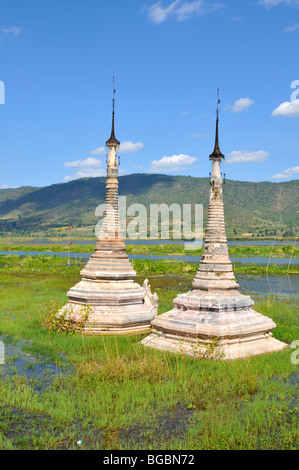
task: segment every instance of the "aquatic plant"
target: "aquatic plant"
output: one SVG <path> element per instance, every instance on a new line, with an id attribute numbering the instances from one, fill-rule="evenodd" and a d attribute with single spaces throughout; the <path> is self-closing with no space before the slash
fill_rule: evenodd
<path id="1" fill-rule="evenodd" d="M 74 315 L 73 309 L 66 309 L 59 312 L 59 308 L 56 301 L 54 301 L 50 304 L 45 304 L 42 308 L 40 312 L 41 324 L 43 328 L 45 328 L 51 332 L 63 332 L 69 334 L 73 334 L 78 332 L 82 332 L 85 327 L 86 323 L 91 312 L 91 308 L 89 305 L 81 307 L 79 312 Z"/>
<path id="2" fill-rule="evenodd" d="M 27 255 L 23 257 L 16 255 L 0 255 L 0 272 L 5 273 L 11 273 L 9 272 L 28 274 L 51 274 L 60 276 L 73 277 L 79 276 L 82 267 L 86 264 L 86 260 L 78 258 L 75 260 L 71 260 L 55 255 L 43 255 L 35 256 Z M 198 263 L 191 263 L 183 261 L 165 260 L 136 259 L 130 261 L 138 274 L 178 274 L 182 273 L 189 274 L 196 274 L 198 267 Z M 247 264 L 236 262 L 232 265 L 235 273 L 244 273 L 260 275 L 266 274 L 273 275 L 299 274 L 299 265 L 294 265 L 289 266 L 270 264 L 267 272 L 267 266 L 260 265 L 255 263 Z"/>

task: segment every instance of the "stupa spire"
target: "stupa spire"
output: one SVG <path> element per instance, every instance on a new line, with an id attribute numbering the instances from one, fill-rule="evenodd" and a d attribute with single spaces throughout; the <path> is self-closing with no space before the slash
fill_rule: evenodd
<path id="1" fill-rule="evenodd" d="M 215 139 L 215 143 L 213 152 L 209 157 L 211 160 L 217 158 L 217 159 L 221 159 L 225 156 L 221 153 L 219 145 L 219 129 L 218 131 L 219 123 L 219 106 L 220 102 L 219 95 L 219 86 L 217 89 L 217 100 L 216 119 L 216 126 Z"/>
<path id="2" fill-rule="evenodd" d="M 232 264 L 229 258 L 226 234 L 223 201 L 223 182 L 220 167 L 221 159 L 225 157 L 221 152 L 219 146 L 219 106 L 220 102 L 219 95 L 219 87 L 217 93 L 216 130 L 214 151 L 209 157 L 212 162 L 213 168 L 210 183 L 210 196 L 207 225 L 205 233 L 205 242 L 203 254 L 193 284 L 193 289 L 218 290 L 238 289 L 239 286 L 236 281 L 232 268 Z"/>
<path id="3" fill-rule="evenodd" d="M 120 144 L 120 142 L 116 139 L 115 134 L 115 94 L 116 90 L 115 89 L 115 80 L 113 75 L 113 90 L 112 109 L 112 123 L 111 134 L 110 138 L 106 141 L 106 145 L 108 146 L 113 145 L 119 146 Z"/>

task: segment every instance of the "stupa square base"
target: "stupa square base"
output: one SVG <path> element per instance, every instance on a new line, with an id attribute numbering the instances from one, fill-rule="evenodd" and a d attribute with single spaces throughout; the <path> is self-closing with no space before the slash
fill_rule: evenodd
<path id="1" fill-rule="evenodd" d="M 140 304 L 125 306 L 94 306 L 71 303 L 67 303 L 59 312 L 58 315 L 64 315 L 65 319 L 73 321 L 74 324 L 81 322 L 87 312 L 87 318 L 80 333 L 91 335 L 115 335 L 138 334 L 146 333 L 152 330 L 150 322 L 153 317 L 150 308 L 145 304 Z"/>
<path id="2" fill-rule="evenodd" d="M 280 350 L 286 348 L 285 344 L 273 338 L 271 332 L 276 326 L 272 319 L 257 312 L 253 309 L 254 301 L 248 296 L 241 294 L 237 291 L 212 292 L 192 290 L 185 294 L 179 294 L 173 301 L 174 305 L 173 309 L 158 316 L 152 321 L 153 331 L 149 337 L 142 340 L 142 344 L 150 347 L 188 355 L 195 357 L 233 359 L 246 357 Z"/>
<path id="3" fill-rule="evenodd" d="M 153 330 L 152 334 L 143 339 L 140 343 L 147 347 L 193 357 L 198 359 L 202 358 L 223 360 L 236 359 L 240 359 L 252 356 L 279 351 L 286 348 L 287 345 L 272 337 L 272 333 L 267 333 L 243 337 L 217 339 L 211 338 L 199 338 L 182 335 L 176 335 L 161 331 Z"/>

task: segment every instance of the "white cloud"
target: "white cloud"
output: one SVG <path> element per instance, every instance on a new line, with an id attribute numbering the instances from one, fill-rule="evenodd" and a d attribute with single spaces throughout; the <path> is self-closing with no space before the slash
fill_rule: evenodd
<path id="1" fill-rule="evenodd" d="M 200 138 L 205 138 L 210 137 L 210 134 L 204 134 L 196 133 L 198 134 L 193 134 L 193 137 Z"/>
<path id="2" fill-rule="evenodd" d="M 205 6 L 203 1 L 199 0 L 191 2 L 185 2 L 177 9 L 176 14 L 178 21 L 184 21 L 193 16 L 196 15 L 205 13 Z"/>
<path id="3" fill-rule="evenodd" d="M 190 113 L 190 111 L 183 111 L 181 114 L 183 116 L 191 114 Z"/>
<path id="4" fill-rule="evenodd" d="M 175 0 L 175 1 L 171 3 L 168 7 L 163 8 L 161 5 L 161 1 L 159 1 L 148 8 L 148 15 L 151 21 L 152 21 L 158 24 L 161 23 L 167 19 L 167 17 L 173 14 L 178 3 L 180 3 L 180 0 Z"/>
<path id="5" fill-rule="evenodd" d="M 235 163 L 260 162 L 264 162 L 270 154 L 266 151 L 261 150 L 257 151 L 252 151 L 242 150 L 240 151 L 233 151 L 229 154 L 227 159 L 226 160 L 227 162 L 232 164 Z"/>
<path id="6" fill-rule="evenodd" d="M 85 170 L 79 171 L 73 175 L 68 175 L 64 177 L 64 181 L 71 181 L 82 178 L 93 177 L 97 177 L 106 176 L 106 170 L 104 169 L 89 168 Z"/>
<path id="7" fill-rule="evenodd" d="M 292 6 L 298 6 L 299 4 L 299 0 L 260 0 L 260 2 L 258 2 L 266 8 L 270 8 L 281 4 L 283 5 Z"/>
<path id="8" fill-rule="evenodd" d="M 12 186 L 6 185 L 2 185 L 1 184 L 0 189 L 14 189 L 19 187 L 17 186 Z"/>
<path id="9" fill-rule="evenodd" d="M 144 147 L 144 143 L 138 142 L 134 143 L 130 141 L 125 141 L 120 144 L 119 150 L 118 148 L 118 153 L 130 153 L 135 152 L 140 150 Z M 93 155 L 104 155 L 108 152 L 107 151 L 104 147 L 100 147 L 91 151 L 92 156 Z"/>
<path id="10" fill-rule="evenodd" d="M 285 32 L 293 32 L 299 29 L 299 23 L 296 24 L 291 26 L 286 27 L 284 31 Z"/>
<path id="11" fill-rule="evenodd" d="M 72 162 L 68 162 L 64 163 L 63 167 L 99 167 L 103 166 L 103 165 L 102 161 L 92 157 L 90 157 L 84 160 L 77 160 Z"/>
<path id="12" fill-rule="evenodd" d="M 67 181 L 71 181 L 82 178 L 97 177 L 101 177 L 106 176 L 106 169 L 102 169 L 90 168 L 91 169 L 86 169 L 82 171 L 79 171 L 73 175 L 68 175 L 64 177 L 64 181 L 69 182 Z M 123 169 L 119 169 L 119 173 L 118 171 L 119 176 L 127 175 L 129 173 L 127 170 Z"/>
<path id="13" fill-rule="evenodd" d="M 101 160 L 94 157 L 89 157 L 84 160 L 80 159 L 70 162 L 65 162 L 62 166 L 69 168 L 81 168 L 81 170 L 72 175 L 65 176 L 64 181 L 70 181 L 81 178 L 90 177 L 95 177 L 106 176 L 106 169 L 104 168 L 104 164 Z M 140 142 L 135 143 L 127 141 L 120 144 L 120 149 L 119 147 L 118 153 L 124 153 L 135 152 L 143 148 L 145 146 Z M 96 155 L 101 155 L 107 152 L 103 146 L 92 151 L 91 150 L 91 154 Z M 127 174 L 127 170 L 119 169 L 119 175 Z"/>
<path id="14" fill-rule="evenodd" d="M 69 175 L 65 176 L 64 181 L 69 181 L 81 178 L 88 177 L 97 177 L 106 175 L 106 168 L 98 168 L 103 166 L 102 161 L 97 159 L 93 157 L 89 157 L 84 160 L 77 160 L 72 162 L 68 162 L 64 163 L 63 167 L 74 168 L 80 168 L 82 169 L 73 175 Z"/>
<path id="15" fill-rule="evenodd" d="M 299 99 L 297 99 L 293 101 L 288 101 L 281 103 L 278 107 L 274 109 L 271 115 L 271 116 L 275 116 L 292 117 L 299 116 Z"/>
<path id="16" fill-rule="evenodd" d="M 276 174 L 271 177 L 273 179 L 282 179 L 291 178 L 295 175 L 298 175 L 299 173 L 299 166 L 298 166 L 291 168 L 287 169 L 280 173 Z"/>
<path id="17" fill-rule="evenodd" d="M 101 147 L 97 148 L 91 151 L 91 154 L 96 155 L 105 155 L 106 151 L 104 147 Z"/>
<path id="18" fill-rule="evenodd" d="M 165 156 L 159 160 L 155 160 L 151 162 L 150 171 L 155 172 L 167 171 L 172 172 L 178 171 L 182 170 L 186 166 L 193 164 L 197 158 L 182 154 L 174 155 L 169 157 Z"/>
<path id="19" fill-rule="evenodd" d="M 284 0 L 260 0 L 260 2 L 258 2 L 267 8 L 269 8 L 277 5 L 281 3 L 282 2 L 284 2 Z"/>
<path id="20" fill-rule="evenodd" d="M 173 17 L 180 21 L 184 21 L 194 16 L 209 13 L 209 12 L 218 10 L 220 8 L 224 7 L 224 5 L 220 3 L 215 3 L 211 4 L 201 0 L 186 1 L 182 0 L 176 0 L 164 7 L 162 5 L 162 1 L 159 1 L 148 7 L 147 6 L 148 15 L 149 19 L 155 23 L 159 24 L 167 20 L 168 18 Z"/>
<path id="21" fill-rule="evenodd" d="M 121 176 L 127 175 L 130 174 L 130 171 L 123 169 L 119 169 L 118 171 L 118 175 Z"/>
<path id="22" fill-rule="evenodd" d="M 130 141 L 126 141 L 121 143 L 119 149 L 118 148 L 118 153 L 129 153 L 136 152 L 140 150 L 144 147 L 144 144 L 140 142 L 138 142 L 134 143 Z"/>
<path id="23" fill-rule="evenodd" d="M 227 111 L 228 109 L 231 110 L 233 112 L 240 112 L 246 110 L 255 102 L 248 97 L 245 98 L 241 98 L 235 101 L 233 105 L 226 105 L 225 108 Z"/>
<path id="24" fill-rule="evenodd" d="M 13 27 L 6 28 L 2 28 L 1 32 L 2 32 L 3 35 L 11 35 L 16 36 L 20 34 L 21 30 L 21 28 L 16 26 L 11 26 Z"/>

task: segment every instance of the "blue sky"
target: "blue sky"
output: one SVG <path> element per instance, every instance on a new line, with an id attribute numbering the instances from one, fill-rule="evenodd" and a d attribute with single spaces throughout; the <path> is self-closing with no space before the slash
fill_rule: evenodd
<path id="1" fill-rule="evenodd" d="M 226 158 L 223 169 L 228 179 L 252 181 L 285 181 L 299 178 L 299 162 L 299 0 L 163 0 L 159 1 L 141 0 L 0 0 L 0 187 L 43 186 L 72 180 L 79 177 L 105 175 L 106 154 L 105 143 L 111 133 L 112 78 L 115 74 L 116 102 L 116 136 L 122 145 L 119 151 L 121 174 L 144 172 L 178 174 L 206 177 L 210 170 L 209 154 L 213 151 L 217 86 L 220 86 L 220 147 Z"/>

